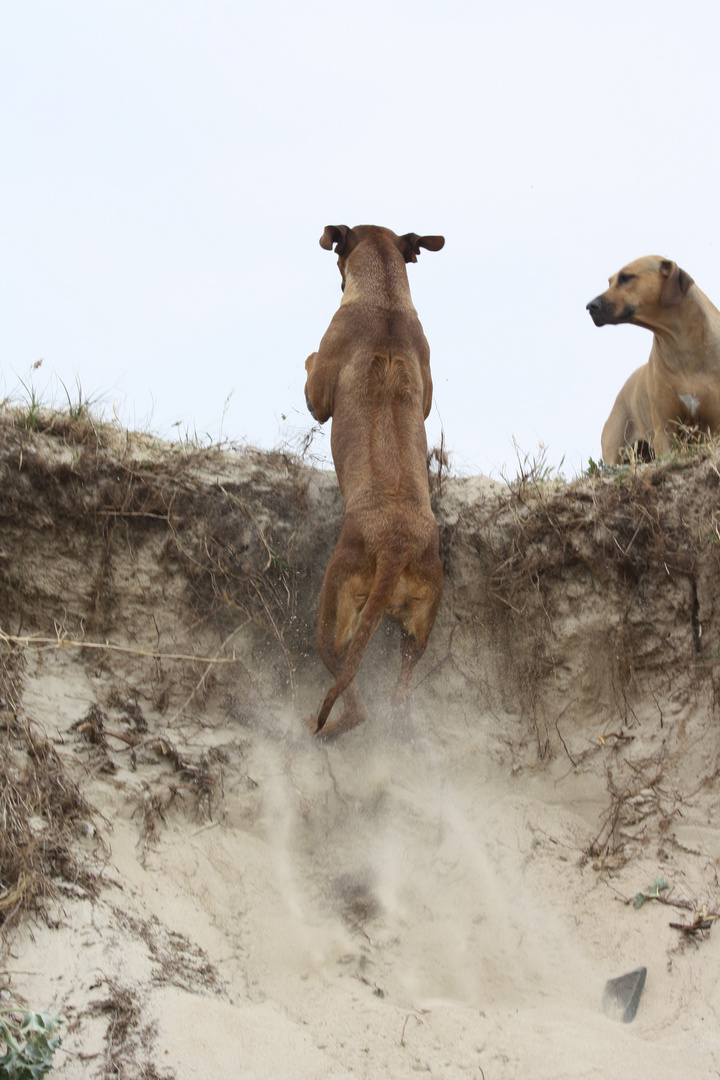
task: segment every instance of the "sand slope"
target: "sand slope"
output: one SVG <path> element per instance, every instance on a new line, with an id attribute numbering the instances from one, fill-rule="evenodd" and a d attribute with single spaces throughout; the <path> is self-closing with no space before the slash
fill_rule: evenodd
<path id="1" fill-rule="evenodd" d="M 43 731 L 94 813 L 71 819 L 76 871 L 54 877 L 55 899 L 7 924 L 0 989 L 34 1007 L 61 1011 L 66 1019 L 58 1074 L 68 1077 L 387 1077 L 582 1078 L 712 1076 L 720 1072 L 720 927 L 688 938 L 668 923 L 691 922 L 700 903 L 718 912 L 718 746 L 714 675 L 718 646 L 718 461 L 712 454 L 554 487 L 531 476 L 512 490 L 479 478 L 434 481 L 447 588 L 433 639 L 417 674 L 413 724 L 399 731 L 386 701 L 398 660 L 393 628 L 378 631 L 358 680 L 370 704 L 371 722 L 335 741 L 317 744 L 304 725 L 330 682 L 312 646 L 317 594 L 342 511 L 334 480 L 279 454 L 180 452 L 138 438 L 120 441 L 63 427 L 31 437 L 7 423 L 2 431 L 0 541 L 2 660 L 14 673 L 2 700 L 7 759 L 24 754 L 19 719 Z M 649 971 L 635 1022 L 625 1026 L 600 1010 L 604 981 L 642 964 Z M 667 902 L 628 903 L 660 876 L 668 882 Z M 66 641 L 63 646 L 25 640 L 37 634 Z"/>

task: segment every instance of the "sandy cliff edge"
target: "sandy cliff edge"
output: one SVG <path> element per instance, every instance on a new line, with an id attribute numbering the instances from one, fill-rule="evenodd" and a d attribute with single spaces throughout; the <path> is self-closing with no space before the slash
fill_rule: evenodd
<path id="1" fill-rule="evenodd" d="M 3 418 L 0 433 L 0 707 L 6 828 L 0 848 L 3 992 L 66 1017 L 58 1065 L 66 1077 L 410 1077 L 421 1071 L 444 1077 L 600 1077 L 710 1075 L 720 1070 L 718 928 L 690 937 L 668 925 L 720 910 L 717 715 L 720 460 L 714 450 L 564 484 L 528 477 L 510 488 L 481 478 L 432 477 L 447 582 L 438 621 L 416 677 L 412 729 L 395 729 L 386 698 L 399 663 L 393 627 L 378 630 L 358 677 L 372 714 L 367 725 L 333 742 L 318 745 L 304 727 L 330 681 L 313 648 L 317 595 L 343 510 L 334 478 L 280 453 L 183 450 L 142 438 L 62 424 L 32 435 Z M 623 1026 L 599 1009 L 605 980 L 642 964 L 649 968 L 636 1021 Z M 630 901 L 659 878 L 670 886 L 636 910 Z"/>

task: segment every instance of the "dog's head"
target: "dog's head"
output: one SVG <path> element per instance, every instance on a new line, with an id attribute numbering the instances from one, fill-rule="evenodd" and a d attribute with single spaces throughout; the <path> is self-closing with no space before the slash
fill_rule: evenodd
<path id="1" fill-rule="evenodd" d="M 355 249 L 364 242 L 371 242 L 381 247 L 394 246 L 401 254 L 405 262 L 416 262 L 421 248 L 432 251 L 438 251 L 444 246 L 445 240 L 443 236 L 420 236 L 414 233 L 410 233 L 399 236 L 390 230 L 382 227 L 361 225 L 351 228 L 345 225 L 326 227 L 319 242 L 321 247 L 326 250 L 333 250 L 333 245 L 338 258 L 338 264 L 344 289 L 347 262 Z"/>
<path id="2" fill-rule="evenodd" d="M 647 256 L 629 264 L 609 278 L 609 288 L 586 305 L 596 326 L 629 322 L 652 329 L 660 319 L 663 310 L 683 302 L 694 280 L 673 261 L 657 256 Z"/>

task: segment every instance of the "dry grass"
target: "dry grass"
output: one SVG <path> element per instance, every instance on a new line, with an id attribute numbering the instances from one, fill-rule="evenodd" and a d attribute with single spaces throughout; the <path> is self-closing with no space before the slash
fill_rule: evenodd
<path id="1" fill-rule="evenodd" d="M 155 1030 L 153 1024 L 145 1022 L 141 1005 L 138 1001 L 137 988 L 123 987 L 115 981 L 109 981 L 107 997 L 93 1005 L 88 1015 L 106 1018 L 107 1022 L 103 1067 L 105 1076 L 117 1077 L 121 1080 L 173 1080 L 175 1074 L 169 1069 L 158 1070 L 149 1059 L 149 1052 L 155 1041 Z"/>
<path id="2" fill-rule="evenodd" d="M 267 673 L 295 694 L 297 653 L 307 629 L 296 620 L 298 585 L 295 542 L 296 525 L 306 519 L 307 470 L 290 455 L 249 450 L 229 454 L 212 447 L 177 447 L 129 434 L 89 417 L 39 411 L 29 425 L 27 416 L 9 408 L 0 411 L 0 480 L 5 495 L 0 513 L 0 550 L 23 552 L 23 558 L 0 559 L 0 643 L 7 708 L 3 716 L 2 788 L 7 826 L 0 838 L 0 922 L 12 923 L 31 907 L 39 909 L 54 896 L 53 873 L 89 885 L 72 856 L 74 834 L 90 828 L 93 813 L 67 778 L 50 791 L 52 774 L 62 774 L 62 761 L 22 711 L 20 689 L 11 682 L 22 655 L 64 648 L 75 652 L 90 671 L 119 672 L 114 684 L 138 691 L 165 719 L 146 732 L 107 720 L 119 711 L 116 702 L 96 704 L 72 727 L 82 748 L 79 756 L 90 774 L 115 772 L 121 752 L 132 770 L 149 767 L 162 775 L 137 808 L 144 842 L 150 842 L 173 808 L 209 819 L 222 795 L 222 767 L 210 755 L 186 753 L 179 730 L 186 718 L 201 714 L 207 695 L 218 692 L 241 723 L 268 709 L 261 690 L 234 652 L 236 640 L 259 642 Z M 48 806 L 31 785 L 48 787 Z M 62 783 L 69 802 L 55 805 Z M 122 674 L 132 663 L 133 677 Z M 184 648 L 174 648 L 179 634 Z"/>
<path id="3" fill-rule="evenodd" d="M 444 483 L 451 475 L 450 460 L 450 455 L 446 448 L 444 430 L 442 430 L 439 443 L 428 450 L 427 458 L 428 478 L 431 501 L 433 512 L 437 512 L 437 506 L 442 498 Z"/>
<path id="4" fill-rule="evenodd" d="M 151 541 L 162 547 L 169 573 L 181 569 L 198 622 L 212 623 L 226 635 L 248 620 L 273 635 L 284 653 L 291 683 L 295 679 L 287 633 L 294 628 L 297 599 L 294 524 L 304 509 L 308 472 L 291 454 L 238 451 L 236 477 L 217 447 L 180 447 L 124 432 L 117 425 L 99 423 L 86 413 L 76 418 L 54 411 L 40 411 L 31 428 L 15 407 L 0 411 L 0 437 L 6 443 L 0 467 L 6 505 L 1 517 L 29 534 L 47 532 L 49 513 L 53 528 L 84 541 L 84 559 L 94 566 L 92 608 L 82 613 L 82 629 L 88 640 L 107 636 L 116 603 L 113 584 L 115 566 L 125 557 L 137 568 L 137 547 Z M 0 609 L 43 626 L 43 611 L 28 611 L 27 590 L 17 583 L 0 568 Z M 217 466 L 225 475 L 213 489 L 199 477 Z M 56 630 L 46 611 L 47 630 Z"/>
<path id="5" fill-rule="evenodd" d="M 4 932 L 18 922 L 29 912 L 48 918 L 51 904 L 68 884 L 88 896 L 96 896 L 99 876 L 89 867 L 90 859 L 78 856 L 77 836 L 92 836 L 102 850 L 102 842 L 96 827 L 97 816 L 69 775 L 56 751 L 37 726 L 22 713 L 19 689 L 19 661 L 16 654 L 0 654 L 0 912 L 0 929 Z"/>
<path id="6" fill-rule="evenodd" d="M 583 569 L 601 582 L 616 578 L 631 586 L 663 567 L 668 576 L 679 574 L 691 578 L 708 559 L 720 568 L 720 468 L 720 449 L 716 441 L 681 449 L 653 464 L 634 464 L 610 470 L 593 469 L 591 475 L 561 486 L 543 483 L 529 474 L 510 487 L 510 497 L 495 517 L 505 516 L 500 529 L 488 530 L 486 541 L 492 549 L 491 588 L 499 600 L 520 613 L 530 593 L 541 587 L 544 580 L 565 576 L 575 568 Z M 690 474 L 693 482 L 686 491 L 683 479 Z"/>
<path id="7" fill-rule="evenodd" d="M 635 462 L 616 469 L 593 466 L 589 474 L 569 482 L 550 475 L 542 459 L 521 461 L 520 475 L 501 492 L 464 508 L 444 525 L 440 506 L 442 551 L 449 587 L 443 602 L 461 628 L 477 625 L 479 670 L 487 670 L 488 656 L 494 666 L 497 706 L 518 711 L 533 729 L 540 758 L 559 751 L 574 764 L 583 761 L 587 746 L 598 745 L 592 734 L 574 738 L 574 715 L 596 714 L 599 734 L 609 722 L 613 730 L 634 724 L 638 703 L 655 693 L 659 701 L 683 693 L 688 699 L 710 689 L 720 677 L 720 625 L 714 614 L 720 576 L 720 443 L 707 441 L 677 448 L 672 454 L 650 464 Z M 465 583 L 471 573 L 478 585 L 466 595 L 449 592 L 456 572 Z"/>
<path id="8" fill-rule="evenodd" d="M 614 869 L 626 863 L 648 839 L 662 840 L 679 811 L 678 799 L 665 779 L 665 772 L 670 762 L 664 746 L 657 753 L 641 761 L 622 761 L 621 767 L 607 768 L 607 787 L 610 798 L 609 805 L 602 817 L 599 830 L 588 846 L 586 856 L 594 861 L 597 869 L 602 869 L 609 865 Z"/>

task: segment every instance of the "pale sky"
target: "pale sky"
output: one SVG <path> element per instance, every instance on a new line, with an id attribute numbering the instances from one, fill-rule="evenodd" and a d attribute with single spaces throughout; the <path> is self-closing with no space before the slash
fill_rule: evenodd
<path id="1" fill-rule="evenodd" d="M 0 5 L 0 243 L 0 396 L 23 394 L 22 381 L 62 405 L 63 387 L 101 398 L 127 425 L 169 436 L 189 432 L 267 447 L 298 438 L 313 425 L 303 399 L 304 360 L 317 346 L 342 295 L 335 257 L 317 244 L 326 224 L 371 224 L 446 237 L 446 247 L 407 267 L 412 294 L 431 347 L 435 400 L 427 427 L 431 444 L 443 433 L 458 471 L 516 475 L 514 440 L 531 456 L 544 444 L 550 461 L 571 477 L 600 455 L 600 432 L 622 383 L 650 353 L 650 332 L 631 326 L 595 328 L 585 308 L 613 272 L 636 257 L 652 253 L 676 260 L 720 307 L 720 268 L 716 259 L 720 184 L 720 5 L 695 2 L 616 3 L 387 0 L 247 3 L 216 0 L 1 0 Z M 329 424 L 315 448 L 329 447 Z"/>

